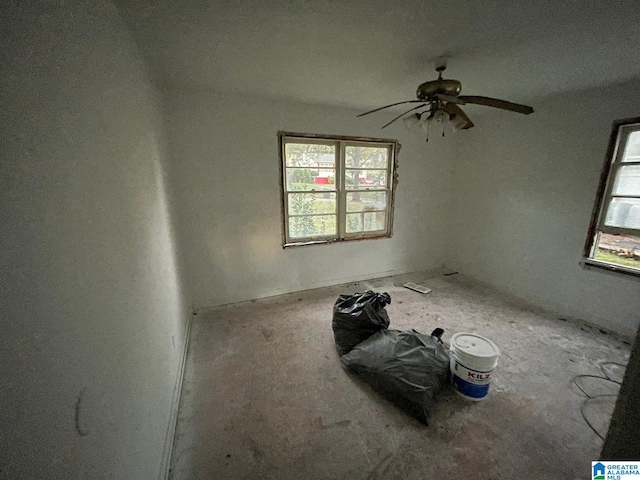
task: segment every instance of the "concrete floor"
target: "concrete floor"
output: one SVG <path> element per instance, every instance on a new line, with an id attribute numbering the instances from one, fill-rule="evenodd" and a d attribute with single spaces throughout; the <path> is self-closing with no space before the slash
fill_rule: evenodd
<path id="1" fill-rule="evenodd" d="M 586 424 L 579 411 L 584 398 L 570 382 L 578 374 L 600 374 L 600 362 L 611 361 L 627 364 L 629 345 L 596 329 L 560 319 L 551 314 L 459 275 L 442 276 L 442 270 L 308 291 L 200 312 L 194 317 L 173 453 L 171 478 L 176 479 L 442 479 L 587 479 L 592 461 L 597 459 L 602 442 Z M 436 327 L 445 328 L 445 341 L 459 331 L 475 332 L 490 338 L 501 348 L 502 356 L 491 385 L 490 397 L 482 403 L 469 403 L 447 388 L 440 393 L 427 427 L 409 417 L 340 366 L 331 331 L 332 305 L 339 294 L 367 290 L 388 291 L 393 301 L 387 308 L 393 329 L 413 328 L 426 334 Z M 592 403 L 585 413 L 605 433 L 614 401 Z M 434 290 L 425 296 L 400 287 L 407 281 L 416 281 Z M 582 386 L 594 393 L 611 387 L 595 380 Z"/>

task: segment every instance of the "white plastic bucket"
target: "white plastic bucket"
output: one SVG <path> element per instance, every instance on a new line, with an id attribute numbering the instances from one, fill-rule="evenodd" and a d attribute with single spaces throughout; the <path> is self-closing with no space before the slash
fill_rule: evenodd
<path id="1" fill-rule="evenodd" d="M 488 395 L 492 373 L 498 363 L 500 352 L 497 346 L 490 340 L 482 336 L 470 333 L 457 333 L 452 336 L 450 343 L 450 363 L 454 390 L 468 400 L 477 401 L 485 399 Z"/>

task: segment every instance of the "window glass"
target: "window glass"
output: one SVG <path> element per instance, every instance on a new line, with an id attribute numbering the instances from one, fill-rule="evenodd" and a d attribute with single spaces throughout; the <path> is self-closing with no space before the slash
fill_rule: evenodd
<path id="1" fill-rule="evenodd" d="M 640 165 L 622 165 L 618 171 L 614 182 L 613 193 L 614 195 L 629 196 L 640 196 Z"/>
<path id="2" fill-rule="evenodd" d="M 640 162 L 640 131 L 633 131 L 629 134 L 622 162 Z"/>
<path id="3" fill-rule="evenodd" d="M 318 216 L 305 216 L 289 217 L 289 235 L 293 238 L 300 238 L 336 235 L 336 215 L 320 215 Z"/>
<path id="4" fill-rule="evenodd" d="M 605 225 L 610 226 L 634 229 L 640 229 L 640 199 L 632 198 L 613 198 L 609 206 L 606 217 Z"/>
<path id="5" fill-rule="evenodd" d="M 351 191 L 346 194 L 347 200 L 346 204 L 347 206 L 347 212 L 373 211 L 386 210 L 386 192 L 361 192 Z"/>
<path id="6" fill-rule="evenodd" d="M 640 269 L 640 236 L 630 235 L 615 235 L 599 232 L 594 258 L 597 260 L 634 269 Z"/>
<path id="7" fill-rule="evenodd" d="M 346 158 L 346 168 L 377 168 L 386 169 L 388 165 L 388 148 L 355 146 L 347 146 L 345 150 Z"/>

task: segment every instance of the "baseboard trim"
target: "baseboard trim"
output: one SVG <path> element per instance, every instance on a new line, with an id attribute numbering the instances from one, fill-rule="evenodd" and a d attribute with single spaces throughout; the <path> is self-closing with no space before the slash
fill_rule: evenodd
<path id="1" fill-rule="evenodd" d="M 162 458 L 161 468 L 159 476 L 159 480 L 167 480 L 169 479 L 174 439 L 178 418 L 178 413 L 185 369 L 193 316 L 194 316 L 194 308 L 189 308 L 188 317 L 186 324 L 186 328 L 181 358 L 173 394 L 169 419 Z"/>
<path id="2" fill-rule="evenodd" d="M 240 298 L 212 299 L 196 302 L 194 304 L 194 310 L 197 312 L 212 310 L 253 300 L 270 298 L 293 293 L 298 293 L 328 287 L 332 287 L 354 283 L 379 279 L 394 276 L 405 275 L 409 275 L 417 273 L 440 270 L 442 266 L 436 265 L 416 270 L 392 270 L 355 276 L 334 279 L 316 283 L 275 289 L 257 293 L 252 297 L 245 298 L 246 296 Z"/>

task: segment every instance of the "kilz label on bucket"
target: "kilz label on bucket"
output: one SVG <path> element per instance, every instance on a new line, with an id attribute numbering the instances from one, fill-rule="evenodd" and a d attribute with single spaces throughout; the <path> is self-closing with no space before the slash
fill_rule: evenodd
<path id="1" fill-rule="evenodd" d="M 455 362 L 453 372 L 453 385 L 456 390 L 467 397 L 479 399 L 484 398 L 488 394 L 492 371 L 485 372 L 481 372 L 469 369 L 456 361 Z"/>

